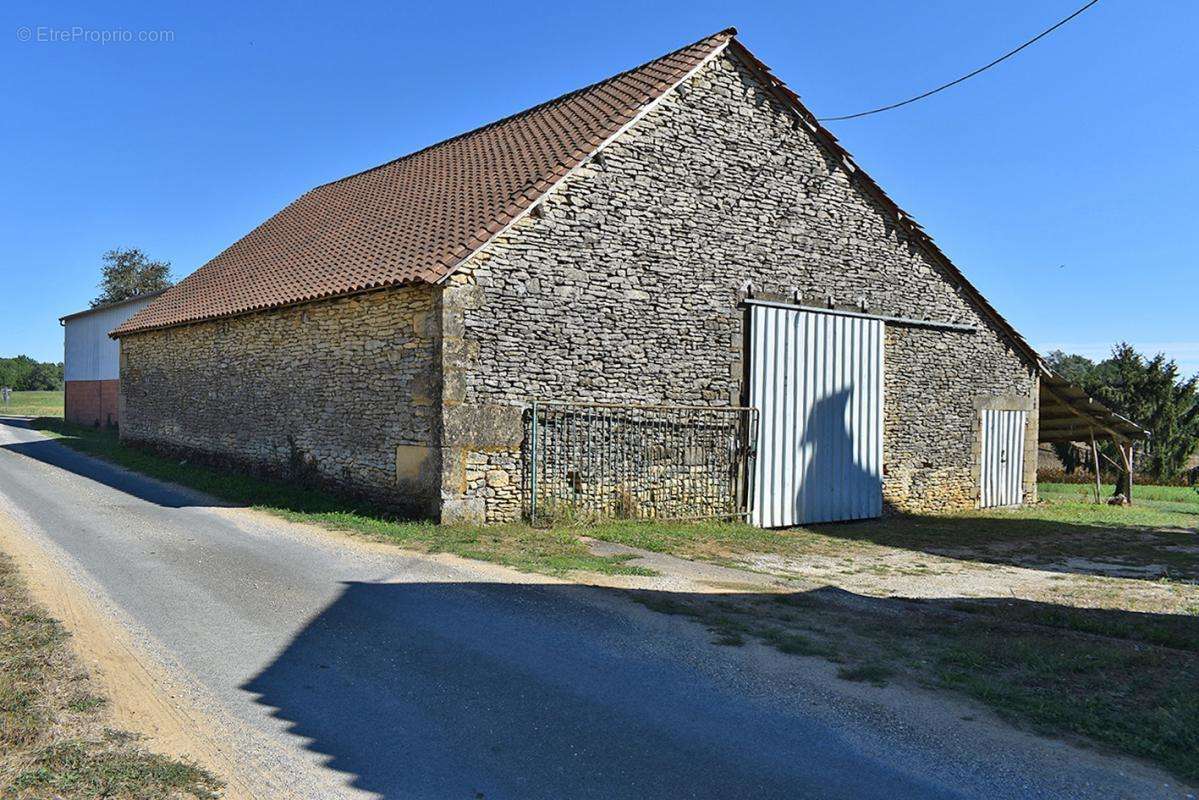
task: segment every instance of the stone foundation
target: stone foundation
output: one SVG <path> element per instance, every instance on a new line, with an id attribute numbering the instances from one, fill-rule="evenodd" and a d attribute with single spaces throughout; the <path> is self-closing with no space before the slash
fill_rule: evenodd
<path id="1" fill-rule="evenodd" d="M 523 482 L 524 473 L 521 449 L 498 449 L 489 451 L 472 451 L 467 454 L 464 497 L 480 501 L 484 522 L 500 522 L 518 519 L 526 512 L 526 488 Z"/>

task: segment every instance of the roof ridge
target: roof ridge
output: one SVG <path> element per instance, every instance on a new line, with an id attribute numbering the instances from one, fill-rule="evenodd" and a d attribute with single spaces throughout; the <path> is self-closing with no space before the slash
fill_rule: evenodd
<path id="1" fill-rule="evenodd" d="M 612 82 L 695 47 L 707 41 L 721 37 L 731 39 L 737 35 L 736 26 L 730 26 L 719 31 L 684 45 L 671 52 L 658 56 L 638 65 L 558 96 L 442 140 L 430 144 L 393 159 L 339 178 L 319 184 L 308 190 L 306 194 L 388 167 L 439 147 L 447 145 L 525 116 Z"/>
<path id="2" fill-rule="evenodd" d="M 163 288 L 135 294 L 125 299 L 107 302 L 74 312 L 69 313 L 59 317 L 60 323 L 65 320 L 107 310 L 135 302 L 139 300 L 150 299 L 162 294 L 172 287 L 168 286 Z"/>
<path id="3" fill-rule="evenodd" d="M 729 27 L 619 73 L 386 162 L 316 186 L 255 227 L 115 330 L 113 336 L 201 321 L 405 283 L 436 283 L 467 255 L 517 219 L 540 193 L 558 183 L 579 161 L 644 112 L 669 89 L 735 40 L 736 28 Z"/>

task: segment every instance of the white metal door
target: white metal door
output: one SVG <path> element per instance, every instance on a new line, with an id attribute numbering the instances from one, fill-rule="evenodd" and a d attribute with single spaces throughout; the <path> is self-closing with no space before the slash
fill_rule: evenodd
<path id="1" fill-rule="evenodd" d="M 752 521 L 761 527 L 782 527 L 807 523 L 879 517 L 882 505 L 883 322 L 872 318 L 756 304 L 750 310 L 750 404 L 760 409 L 758 447 L 754 473 Z"/>
<path id="2" fill-rule="evenodd" d="M 1025 430 L 1027 423 L 1027 410 L 983 410 L 980 429 L 981 433 L 980 508 L 1019 505 L 1022 501 L 1022 494 Z"/>

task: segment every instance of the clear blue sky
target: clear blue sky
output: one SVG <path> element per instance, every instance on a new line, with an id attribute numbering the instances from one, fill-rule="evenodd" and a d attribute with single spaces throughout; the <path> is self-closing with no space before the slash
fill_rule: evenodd
<path id="1" fill-rule="evenodd" d="M 1074 10 L 1083 0 L 908 2 L 653 3 L 218 3 L 6 3 L 0 13 L 0 75 L 5 103 L 0 132 L 4 192 L 0 192 L 0 355 L 63 356 L 58 316 L 84 307 L 95 292 L 101 252 L 134 245 L 173 263 L 176 279 L 189 273 L 309 187 L 368 167 L 628 68 L 728 25 L 820 115 L 854 112 L 916 93 L 977 67 Z M 1083 16 L 995 70 L 919 104 L 872 118 L 829 124 L 860 163 L 934 236 L 948 254 L 1034 345 L 1102 356 L 1118 338 L 1175 357 L 1188 373 L 1199 371 L 1196 289 L 1199 272 L 1199 87 L 1195 63 L 1199 2 L 1104 0 Z M 44 41 L 51 28 L 69 32 L 75 25 L 89 32 L 130 31 L 133 42 Z M 170 31 L 173 42 L 136 42 L 140 31 Z"/>

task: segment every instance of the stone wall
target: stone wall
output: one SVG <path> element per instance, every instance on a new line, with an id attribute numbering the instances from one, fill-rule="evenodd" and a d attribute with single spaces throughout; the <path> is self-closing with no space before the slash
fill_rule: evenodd
<path id="1" fill-rule="evenodd" d="M 978 409 L 985 403 L 1010 402 L 1032 409 L 1036 392 L 1035 372 L 919 244 L 909 241 L 832 156 L 730 55 L 715 59 L 545 199 L 539 208 L 470 259 L 450 284 L 483 295 L 455 311 L 452 325 L 461 331 L 460 356 L 452 367 L 461 403 L 482 408 L 524 404 L 532 397 L 626 402 L 728 404 L 742 401 L 743 318 L 739 290 L 749 280 L 757 292 L 790 298 L 798 290 L 808 304 L 856 307 L 863 299 L 872 313 L 962 322 L 979 327 L 975 333 L 888 326 L 886 358 L 885 497 L 891 506 L 912 512 L 973 505 L 978 485 Z M 473 448 L 467 440 L 458 443 L 471 467 L 471 480 L 443 489 L 443 496 L 464 499 L 468 512 L 496 519 L 511 516 L 514 502 L 491 503 L 498 491 L 485 474 L 520 458 L 517 444 Z"/>
<path id="2" fill-rule="evenodd" d="M 1028 410 L 1031 423 L 1026 431 L 1025 492 L 1027 499 L 1035 500 L 1036 384 L 1022 363 L 1013 356 L 1004 360 L 994 350 L 994 341 L 978 334 L 888 325 L 885 338 L 884 411 L 884 502 L 892 507 L 909 512 L 932 512 L 972 507 L 978 499 L 981 456 L 981 413 L 984 408 Z"/>
<path id="3" fill-rule="evenodd" d="M 435 312 L 436 291 L 423 285 L 390 290 L 123 337 L 121 347 L 123 406 L 120 427 L 122 439 L 198 453 L 210 458 L 336 485 L 414 512 L 436 515 L 439 503 L 437 442 L 440 423 L 436 356 L 439 349 L 439 328 Z"/>

